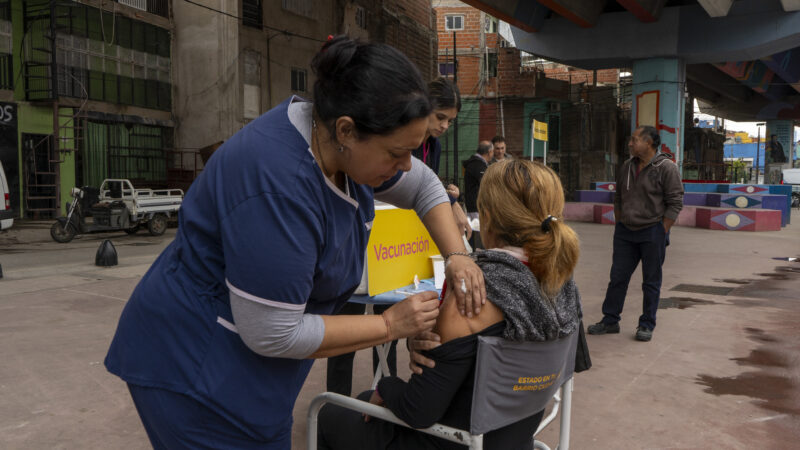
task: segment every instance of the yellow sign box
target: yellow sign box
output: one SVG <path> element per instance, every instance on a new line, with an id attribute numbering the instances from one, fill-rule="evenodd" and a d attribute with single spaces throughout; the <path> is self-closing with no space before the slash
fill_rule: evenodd
<path id="1" fill-rule="evenodd" d="M 395 208 L 376 208 L 375 215 L 367 250 L 367 269 L 368 295 L 373 296 L 413 283 L 414 275 L 422 279 L 433 277 L 433 269 L 429 257 L 440 253 L 426 229 L 414 211 Z"/>
<path id="2" fill-rule="evenodd" d="M 534 135 L 534 139 L 541 141 L 548 141 L 548 124 L 545 122 L 540 122 L 534 119 L 533 123 Z"/>

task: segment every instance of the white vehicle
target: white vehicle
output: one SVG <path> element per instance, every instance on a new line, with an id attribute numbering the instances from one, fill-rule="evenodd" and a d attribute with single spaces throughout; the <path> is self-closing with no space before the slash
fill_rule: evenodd
<path id="1" fill-rule="evenodd" d="M 783 183 L 787 184 L 792 186 L 792 207 L 800 207 L 800 168 L 796 169 L 783 169 Z"/>
<path id="2" fill-rule="evenodd" d="M 11 209 L 10 198 L 10 192 L 6 175 L 4 171 L 2 163 L 0 161 L 0 230 L 4 230 L 10 228 L 13 224 L 15 215 L 13 210 Z"/>
<path id="3" fill-rule="evenodd" d="M 68 216 L 59 218 L 51 228 L 51 237 L 57 242 L 63 243 L 71 241 L 76 234 L 122 230 L 129 234 L 135 234 L 141 226 L 146 226 L 150 234 L 154 236 L 162 235 L 166 231 L 168 218 L 177 214 L 185 193 L 179 189 L 156 190 L 148 189 L 135 189 L 128 179 L 105 179 L 99 189 L 88 187 L 72 189 L 73 200 L 69 206 Z M 93 221 L 87 224 L 86 217 L 92 217 Z"/>

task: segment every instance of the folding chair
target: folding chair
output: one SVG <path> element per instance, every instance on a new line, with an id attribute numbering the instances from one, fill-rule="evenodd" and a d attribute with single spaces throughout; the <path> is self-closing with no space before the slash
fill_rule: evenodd
<path id="1" fill-rule="evenodd" d="M 560 407 L 561 411 L 558 450 L 569 449 L 571 403 L 575 354 L 578 336 L 577 331 L 568 336 L 554 341 L 540 342 L 512 342 L 496 337 L 479 337 L 479 341 L 472 404 L 470 430 L 463 430 L 439 424 L 418 431 L 467 446 L 472 450 L 482 450 L 484 434 L 511 424 L 541 411 L 551 399 L 556 399 L 551 412 L 541 423 L 534 436 L 555 419 Z M 386 408 L 334 393 L 326 392 L 317 396 L 311 403 L 308 414 L 307 450 L 315 450 L 317 446 L 318 413 L 325 403 L 331 403 L 399 425 L 412 428 Z M 549 450 L 549 446 L 537 441 L 533 444 L 536 449 Z"/>

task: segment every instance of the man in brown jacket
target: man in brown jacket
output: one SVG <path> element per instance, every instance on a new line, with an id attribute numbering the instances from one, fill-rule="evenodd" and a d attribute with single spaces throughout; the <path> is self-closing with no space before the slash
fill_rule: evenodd
<path id="1" fill-rule="evenodd" d="M 612 264 L 609 283 L 602 309 L 604 319 L 588 328 L 588 333 L 598 335 L 620 332 L 619 323 L 629 282 L 632 274 L 641 259 L 643 278 L 643 307 L 635 337 L 640 341 L 649 341 L 656 324 L 656 313 L 659 301 L 665 248 L 669 243 L 669 232 L 683 206 L 683 188 L 678 168 L 665 153 L 659 152 L 660 136 L 654 127 L 644 126 L 635 130 L 629 142 L 631 158 L 624 162 L 617 176 L 615 196 L 615 211 L 616 226 L 614 235 Z"/>

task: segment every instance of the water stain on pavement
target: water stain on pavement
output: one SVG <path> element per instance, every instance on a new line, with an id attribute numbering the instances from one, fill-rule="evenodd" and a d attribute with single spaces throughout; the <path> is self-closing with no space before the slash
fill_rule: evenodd
<path id="1" fill-rule="evenodd" d="M 777 342 L 779 340 L 765 333 L 763 329 L 748 327 L 744 329 L 748 334 L 748 338 L 754 341 L 759 342 Z"/>
<path id="2" fill-rule="evenodd" d="M 791 345 L 788 350 L 781 347 L 780 340 L 758 328 L 745 328 L 748 338 L 762 344 L 757 349 L 753 349 L 747 357 L 730 358 L 742 366 L 758 368 L 757 370 L 742 373 L 732 377 L 717 377 L 706 374 L 700 374 L 695 378 L 696 383 L 705 386 L 704 392 L 717 396 L 728 395 L 737 395 L 751 397 L 756 405 L 764 409 L 800 417 L 800 402 L 798 402 L 798 387 L 793 379 L 792 374 L 796 369 L 792 367 L 797 359 L 797 355 L 792 356 Z"/>
<path id="3" fill-rule="evenodd" d="M 666 298 L 661 298 L 659 302 L 658 309 L 676 308 L 681 310 L 695 306 L 703 305 L 718 304 L 718 302 L 688 297 L 668 297 Z"/>
<path id="4" fill-rule="evenodd" d="M 789 279 L 788 275 L 780 273 L 759 273 L 755 275 L 769 278 L 775 280 L 787 280 Z"/>
<path id="5" fill-rule="evenodd" d="M 717 282 L 735 284 L 742 284 L 742 285 L 751 283 L 752 281 L 753 280 L 743 279 L 713 279 L 713 281 Z"/>

